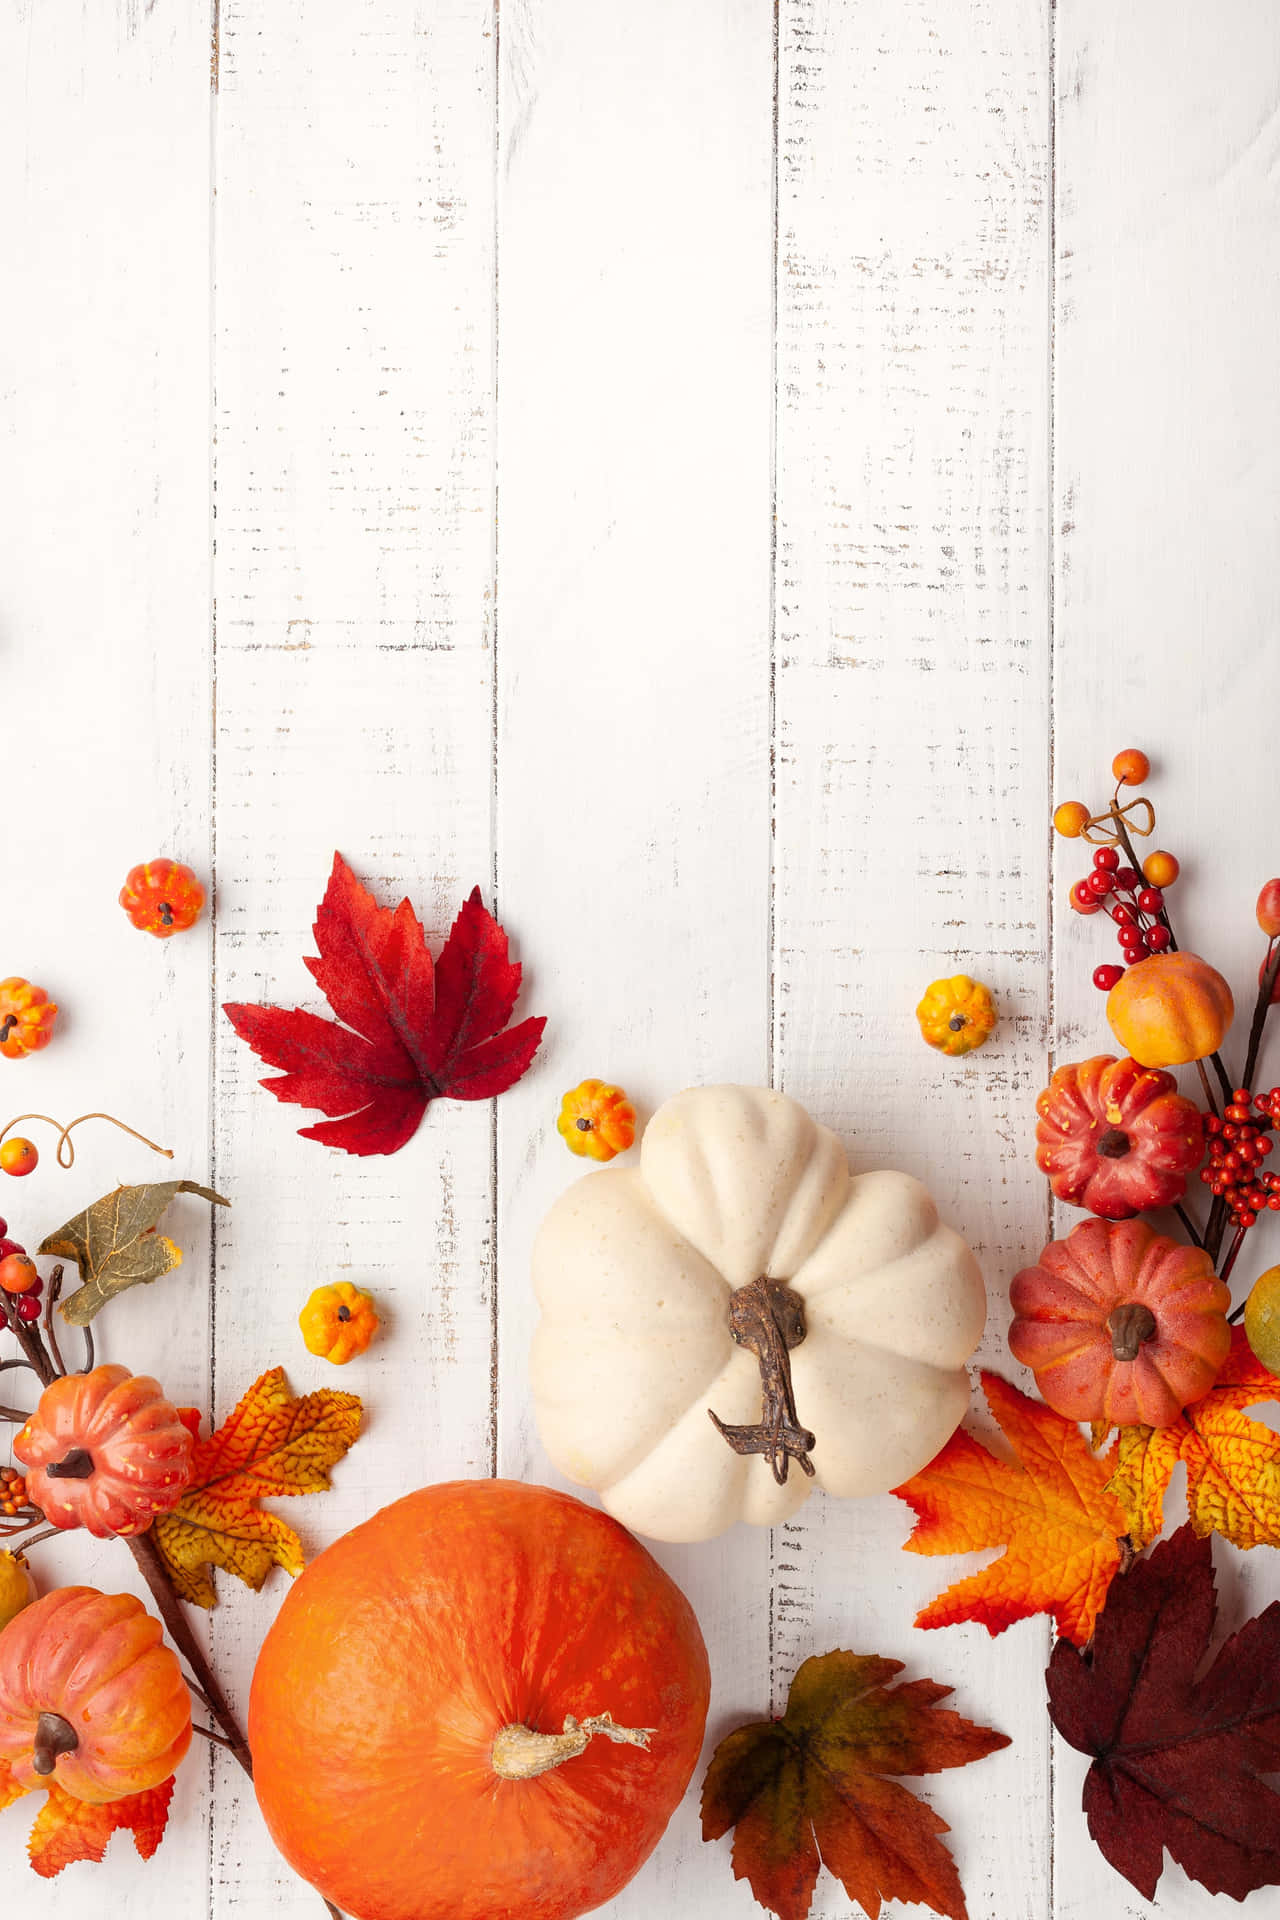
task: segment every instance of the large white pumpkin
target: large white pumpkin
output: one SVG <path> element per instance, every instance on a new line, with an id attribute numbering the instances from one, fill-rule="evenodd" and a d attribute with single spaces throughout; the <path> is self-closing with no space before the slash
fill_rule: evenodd
<path id="1" fill-rule="evenodd" d="M 940 1221 L 926 1188 L 908 1175 L 882 1170 L 852 1177 L 840 1140 L 786 1096 L 767 1090 L 722 1086 L 687 1090 L 660 1107 L 644 1132 L 638 1167 L 604 1169 L 578 1180 L 552 1207 L 536 1239 L 532 1266 L 542 1317 L 534 1338 L 531 1372 L 537 1426 L 552 1462 L 571 1480 L 598 1490 L 605 1508 L 633 1530 L 666 1541 L 712 1538 L 738 1520 L 773 1525 L 795 1511 L 815 1484 L 838 1496 L 872 1494 L 897 1486 L 935 1456 L 965 1414 L 969 1390 L 964 1365 L 981 1337 L 986 1307 L 981 1272 L 965 1243 Z M 760 1354 L 736 1341 L 730 1317 L 750 1339 L 771 1316 L 779 1335 L 755 1338 L 771 1355 L 775 1394 L 767 1409 Z M 785 1343 L 793 1404 L 779 1390 L 778 1355 Z"/>

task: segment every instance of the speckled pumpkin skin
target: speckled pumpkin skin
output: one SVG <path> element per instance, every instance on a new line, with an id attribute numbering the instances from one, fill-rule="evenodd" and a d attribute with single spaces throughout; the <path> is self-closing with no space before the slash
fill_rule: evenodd
<path id="1" fill-rule="evenodd" d="M 31 1764 L 39 1717 L 45 1711 L 63 1716 L 78 1736 L 77 1748 L 58 1757 L 53 1778 L 69 1795 L 93 1804 L 107 1803 L 155 1788 L 170 1777 L 186 1753 L 192 1737 L 190 1699 L 177 1657 L 164 1642 L 162 1626 L 133 1595 L 107 1595 L 85 1586 L 56 1589 L 25 1608 L 0 1633 L 0 1758 L 10 1763 L 16 1783 L 29 1790 L 49 1785 Z"/>
<path id="2" fill-rule="evenodd" d="M 709 1669 L 701 1635 L 688 1601 L 642 1546 L 613 1519 L 563 1493 L 508 1481 L 462 1481 L 425 1488 L 384 1509 L 320 1555 L 292 1587 L 261 1651 L 251 1690 L 248 1727 L 258 1798 L 272 1836 L 295 1869 L 355 1920 L 568 1920 L 614 1897 L 652 1851 L 685 1790 L 699 1755 L 709 1696 Z M 532 1780 L 500 1780 L 489 1762 L 494 1737 L 508 1724 L 559 1734 L 568 1715 L 581 1720 L 606 1711 L 622 1726 L 653 1729 L 648 1751 L 595 1737 L 584 1752 Z"/>
<path id="3" fill-rule="evenodd" d="M 1142 1218 L 1110 1223 L 1099 1219 L 1083 1222 L 1064 1240 L 1051 1242 L 1035 1265 L 1016 1274 L 1009 1290 L 1015 1317 L 1008 1335 L 1014 1357 L 1034 1370 L 1039 1391 L 1048 1405 L 1071 1420 L 1165 1427 L 1209 1391 L 1228 1355 L 1231 1335 L 1225 1315 L 1231 1297 L 1204 1251 L 1156 1234 Z M 1156 1332 L 1132 1362 L 1116 1360 L 1107 1321 L 1114 1308 L 1130 1302 L 1146 1306 L 1155 1318 Z"/>
<path id="4" fill-rule="evenodd" d="M 86 1374 L 64 1375 L 45 1388 L 35 1411 L 13 1441 L 14 1455 L 24 1464 L 29 1495 L 54 1525 L 65 1528 L 82 1526 L 99 1538 L 137 1534 L 149 1527 L 157 1514 L 174 1508 L 189 1480 L 194 1442 L 186 1426 L 153 1377 L 132 1375 L 125 1366 L 104 1363 Z M 95 1469 L 88 1478 L 54 1478 L 47 1470 L 78 1448 L 91 1454 Z"/>

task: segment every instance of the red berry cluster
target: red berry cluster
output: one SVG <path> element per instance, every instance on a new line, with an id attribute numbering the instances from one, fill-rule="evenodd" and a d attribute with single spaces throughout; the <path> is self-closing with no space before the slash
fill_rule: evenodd
<path id="1" fill-rule="evenodd" d="M 1214 1196 L 1224 1199 L 1237 1228 L 1248 1229 L 1263 1209 L 1280 1212 L 1280 1172 L 1259 1172 L 1261 1164 L 1276 1144 L 1269 1129 L 1280 1116 L 1280 1087 L 1253 1097 L 1247 1089 L 1236 1089 L 1223 1117 L 1210 1114 L 1205 1119 L 1209 1159 L 1199 1175 Z"/>
<path id="2" fill-rule="evenodd" d="M 0 1471 L 0 1516 L 15 1517 L 28 1510 L 30 1506 L 25 1479 L 17 1470 L 11 1467 L 2 1467 Z"/>
<path id="3" fill-rule="evenodd" d="M 1094 852 L 1093 870 L 1071 888 L 1070 903 L 1075 910 L 1088 916 L 1105 908 L 1115 924 L 1126 967 L 1169 948 L 1173 938 L 1163 919 L 1164 897 L 1160 887 L 1144 883 L 1143 876 L 1133 867 L 1120 865 L 1120 854 L 1114 846 L 1102 846 Z M 1125 968 L 1105 964 L 1096 969 L 1092 978 L 1099 989 L 1109 992 L 1121 978 Z"/>
<path id="4" fill-rule="evenodd" d="M 7 1222 L 0 1218 L 0 1306 L 7 1307 L 10 1297 L 18 1319 L 28 1324 L 38 1321 L 41 1315 L 40 1295 L 43 1291 L 43 1281 L 23 1246 L 7 1238 Z"/>

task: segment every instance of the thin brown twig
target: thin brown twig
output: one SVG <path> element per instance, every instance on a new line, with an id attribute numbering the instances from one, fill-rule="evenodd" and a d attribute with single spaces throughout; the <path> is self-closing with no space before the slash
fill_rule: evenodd
<path id="1" fill-rule="evenodd" d="M 43 1321 L 43 1331 L 59 1374 L 65 1376 L 67 1370 L 61 1355 L 53 1320 L 53 1313 L 61 1293 L 64 1271 L 63 1263 L 58 1263 L 50 1275 Z"/>
<path id="2" fill-rule="evenodd" d="M 1174 1211 L 1180 1220 L 1193 1243 L 1198 1248 L 1204 1249 L 1204 1241 L 1194 1222 L 1182 1205 L 1175 1204 Z"/>
<path id="3" fill-rule="evenodd" d="M 56 1149 L 57 1164 L 65 1170 L 74 1166 L 75 1148 L 70 1139 L 71 1132 L 86 1121 L 97 1119 L 104 1120 L 138 1140 L 163 1157 L 173 1159 L 173 1150 L 164 1148 L 106 1112 L 94 1112 L 83 1114 L 64 1126 L 51 1116 L 35 1112 L 19 1115 L 0 1129 L 0 1141 L 15 1127 L 27 1121 L 39 1121 L 54 1128 L 59 1136 Z"/>
<path id="4" fill-rule="evenodd" d="M 23 1425 L 31 1418 L 30 1414 L 0 1404 L 0 1420 L 19 1425 Z"/>
<path id="5" fill-rule="evenodd" d="M 1272 993 L 1280 973 L 1280 943 L 1273 939 L 1269 946 L 1267 958 L 1260 981 L 1249 1033 L 1245 1066 L 1241 1085 L 1253 1089 L 1253 1077 L 1267 1016 L 1272 1002 Z"/>
<path id="6" fill-rule="evenodd" d="M 1199 1076 L 1206 1104 L 1211 1113 L 1216 1117 L 1221 1117 L 1204 1064 L 1203 1059 L 1198 1059 L 1195 1063 Z"/>

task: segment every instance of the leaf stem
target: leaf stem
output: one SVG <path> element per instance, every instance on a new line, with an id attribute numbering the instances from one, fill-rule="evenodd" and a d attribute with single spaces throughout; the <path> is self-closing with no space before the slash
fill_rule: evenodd
<path id="1" fill-rule="evenodd" d="M 19 1410 L 0 1405 L 0 1420 L 23 1426 L 31 1416 Z"/>

